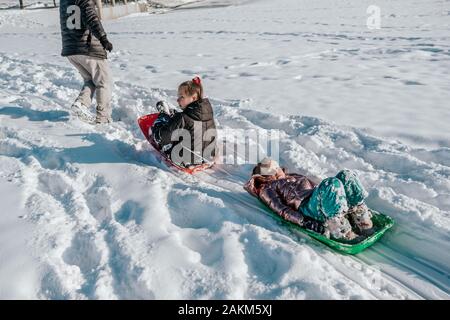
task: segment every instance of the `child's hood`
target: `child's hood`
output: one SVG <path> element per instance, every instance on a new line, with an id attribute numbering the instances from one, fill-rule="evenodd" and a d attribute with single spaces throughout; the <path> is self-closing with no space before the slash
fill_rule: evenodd
<path id="1" fill-rule="evenodd" d="M 187 115 L 194 120 L 199 121 L 205 121 L 212 120 L 213 118 L 213 110 L 211 105 L 208 99 L 205 98 L 200 100 L 191 103 L 187 106 L 183 112 Z"/>

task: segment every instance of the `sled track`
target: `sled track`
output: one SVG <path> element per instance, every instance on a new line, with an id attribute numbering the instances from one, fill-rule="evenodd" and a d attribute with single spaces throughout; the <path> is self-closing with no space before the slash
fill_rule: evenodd
<path id="1" fill-rule="evenodd" d="M 385 278 L 396 283 L 409 291 L 418 298 L 429 299 L 444 298 L 448 298 L 450 290 L 449 286 L 450 282 L 450 275 L 448 270 L 440 264 L 426 260 L 426 257 L 418 257 L 399 250 L 393 245 L 383 238 L 373 246 L 369 248 L 363 253 L 353 256 L 345 255 L 345 259 L 350 259 L 370 266 L 381 272 Z M 181 174 L 185 180 L 193 183 L 200 181 L 209 184 L 215 188 L 223 190 L 222 196 L 231 200 L 230 202 L 236 202 L 249 209 L 248 212 L 240 212 L 236 214 L 243 216 L 251 221 L 251 215 L 261 213 L 272 220 L 271 214 L 267 208 L 246 193 L 241 191 L 246 180 L 238 180 L 232 179 L 234 174 L 221 168 L 218 172 L 225 174 L 217 179 L 212 175 L 214 168 L 192 176 L 185 174 Z M 297 242 L 300 239 L 308 239 L 311 246 L 324 249 L 332 253 L 332 249 L 312 239 L 308 236 L 302 233 L 289 230 L 283 225 L 278 223 L 276 227 L 274 224 L 267 226 L 271 230 L 288 236 Z M 398 271 L 413 274 L 419 279 L 424 282 L 428 282 L 435 286 L 438 290 L 426 287 L 419 290 L 414 285 L 415 280 L 404 279 L 398 276 Z M 352 279 L 352 277 L 347 270 L 344 270 L 334 258 L 343 254 L 337 253 L 333 253 L 334 257 L 332 258 L 328 255 L 321 255 L 321 258 L 326 260 L 344 275 Z M 406 231 L 408 227 L 399 227 L 397 231 L 413 236 L 411 232 Z M 181 175 L 176 169 L 167 167 L 174 175 Z M 381 262 L 384 265 L 380 267 Z M 398 270 L 394 273 L 392 270 Z"/>
<path id="2" fill-rule="evenodd" d="M 349 258 L 373 266 L 377 266 L 382 262 L 388 262 L 390 267 L 414 274 L 424 281 L 431 283 L 442 291 L 442 293 L 431 294 L 425 291 L 418 291 L 407 282 L 403 282 L 385 268 L 380 267 L 381 271 L 392 280 L 397 282 L 416 294 L 416 295 L 425 299 L 442 298 L 448 298 L 450 290 L 450 271 L 443 266 L 434 262 L 429 262 L 426 258 L 413 256 L 399 250 L 382 238 L 373 246 L 367 249 L 366 251 L 355 256 L 346 256 Z M 241 184 L 228 180 L 226 181 L 235 184 L 235 188 L 225 187 L 223 183 L 224 176 L 220 181 L 209 181 L 202 176 L 201 180 L 230 192 L 225 195 L 247 207 L 254 213 L 261 213 L 270 216 L 269 211 L 261 206 L 250 204 L 252 197 L 245 195 L 241 196 L 235 195 L 246 181 L 240 181 Z M 282 225 L 276 230 L 285 234 L 290 234 Z M 295 241 L 298 236 L 305 238 L 309 238 L 308 236 L 300 233 L 295 233 Z M 397 232 L 406 232 L 407 228 L 401 226 L 397 228 Z M 326 247 L 316 241 L 315 245 Z"/>

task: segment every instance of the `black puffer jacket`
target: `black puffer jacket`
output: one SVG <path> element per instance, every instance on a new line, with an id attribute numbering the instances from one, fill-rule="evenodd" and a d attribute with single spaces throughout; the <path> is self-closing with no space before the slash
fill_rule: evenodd
<path id="1" fill-rule="evenodd" d="M 215 155 L 216 139 L 216 126 L 214 120 L 212 107 L 208 99 L 205 98 L 201 100 L 192 102 L 182 112 L 178 112 L 173 115 L 167 123 L 158 128 L 158 132 L 155 132 L 161 146 L 172 144 L 172 151 L 177 153 L 182 159 L 188 159 L 184 164 L 199 164 L 204 162 L 204 158 L 208 161 L 212 161 Z M 178 129 L 186 129 L 190 135 L 190 141 L 182 143 L 183 138 L 179 139 L 177 138 L 172 141 L 172 133 Z M 184 146 L 202 156 L 200 157 L 196 156 L 191 152 L 181 147 L 181 143 Z M 175 160 L 172 155 L 172 160 Z"/>
<path id="2" fill-rule="evenodd" d="M 97 14 L 95 2 L 94 0 L 60 0 L 60 20 L 62 40 L 62 56 L 79 55 L 86 55 L 98 58 L 105 59 L 107 58 L 107 54 L 99 40 L 106 35 L 99 18 Z M 78 11 L 75 8 L 76 5 L 80 10 L 80 28 L 75 27 L 76 23 L 76 15 Z"/>

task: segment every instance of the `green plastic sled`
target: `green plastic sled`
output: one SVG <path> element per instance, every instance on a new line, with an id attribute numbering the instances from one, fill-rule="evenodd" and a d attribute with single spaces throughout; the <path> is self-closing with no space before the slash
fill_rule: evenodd
<path id="1" fill-rule="evenodd" d="M 313 231 L 305 229 L 296 224 L 289 222 L 285 220 L 269 209 L 270 213 L 279 221 L 283 222 L 289 225 L 293 230 L 302 232 L 321 242 L 339 252 L 349 254 L 357 254 L 369 247 L 381 238 L 385 232 L 391 228 L 394 224 L 394 220 L 390 217 L 377 211 L 370 209 L 373 215 L 372 220 L 374 227 L 374 233 L 358 242 L 353 241 L 337 241 L 326 237 Z"/>

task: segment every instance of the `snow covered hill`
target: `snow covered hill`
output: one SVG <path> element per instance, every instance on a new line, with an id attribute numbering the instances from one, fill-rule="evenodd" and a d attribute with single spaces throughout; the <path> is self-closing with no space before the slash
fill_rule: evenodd
<path id="1" fill-rule="evenodd" d="M 365 25 L 367 1 L 331 1 L 263 0 L 259 1 L 235 1 L 228 7 L 205 5 L 195 10 L 176 10 L 161 14 L 138 15 L 104 23 L 115 48 L 110 59 L 114 74 L 113 118 L 118 121 L 109 126 L 90 126 L 72 117 L 68 110 L 82 83 L 78 74 L 60 55 L 60 39 L 57 10 L 0 10 L 0 298 L 53 299 L 403 299 L 450 299 L 450 139 L 448 127 L 449 41 L 448 2 L 436 0 L 426 4 L 403 1 L 379 1 L 383 17 L 381 30 L 368 30 Z M 287 230 L 271 218 L 267 211 L 241 188 L 249 175 L 252 165 L 219 165 L 216 169 L 190 177 L 171 170 L 159 161 L 135 124 L 138 117 L 154 111 L 154 105 L 160 98 L 175 102 L 177 84 L 197 74 L 201 74 L 221 129 L 280 129 L 280 162 L 291 170 L 325 179 L 345 167 L 356 170 L 369 192 L 368 205 L 393 217 L 397 223 L 375 246 L 356 256 L 344 256 L 307 237 Z"/>

